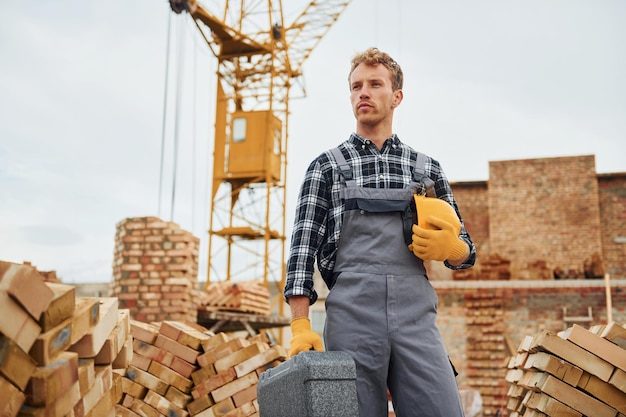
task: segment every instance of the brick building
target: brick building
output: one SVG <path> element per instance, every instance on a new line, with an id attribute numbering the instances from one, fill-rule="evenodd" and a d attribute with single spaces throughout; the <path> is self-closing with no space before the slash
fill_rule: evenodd
<path id="1" fill-rule="evenodd" d="M 626 278 L 626 172 L 598 175 L 595 170 L 595 158 L 591 155 L 582 156 L 513 160 L 489 162 L 489 180 L 481 182 L 460 182 L 452 184 L 466 227 L 478 249 L 479 261 L 489 255 L 498 255 L 509 260 L 512 279 L 534 279 L 542 277 L 532 275 L 533 265 L 542 264 L 548 272 L 561 271 L 568 278 L 585 277 L 585 265 L 596 264 L 595 276 L 603 277 L 602 270 L 616 279 Z"/>

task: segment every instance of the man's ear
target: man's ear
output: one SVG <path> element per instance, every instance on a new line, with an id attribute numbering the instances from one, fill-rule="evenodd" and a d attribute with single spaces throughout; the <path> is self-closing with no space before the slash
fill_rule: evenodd
<path id="1" fill-rule="evenodd" d="M 400 88 L 399 90 L 397 90 L 392 94 L 394 95 L 392 103 L 392 107 L 395 108 L 399 106 L 403 99 L 403 92 Z"/>

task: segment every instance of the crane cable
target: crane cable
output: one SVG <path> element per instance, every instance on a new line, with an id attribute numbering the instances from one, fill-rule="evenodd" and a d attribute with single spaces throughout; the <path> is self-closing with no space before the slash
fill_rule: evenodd
<path id="1" fill-rule="evenodd" d="M 158 196 L 158 203 L 157 216 L 161 218 L 161 208 L 162 196 L 163 180 L 165 145 L 166 115 L 167 111 L 168 91 L 169 67 L 170 45 L 171 21 L 171 13 L 168 12 L 168 23 L 166 45 L 165 70 L 164 93 L 162 115 L 161 149 L 160 162 L 159 189 Z"/>
<path id="2" fill-rule="evenodd" d="M 176 195 L 177 169 L 179 141 L 180 122 L 180 104 L 183 87 L 182 86 L 184 66 L 185 25 L 179 24 L 179 31 L 177 63 L 177 71 L 176 94 L 174 124 L 173 169 L 172 186 L 170 204 L 170 221 L 173 221 Z M 161 209 L 163 190 L 164 175 L 167 113 L 168 105 L 169 79 L 169 67 L 171 43 L 171 13 L 168 13 L 168 24 L 166 48 L 166 52 L 164 92 L 162 115 L 161 149 L 160 162 L 159 186 L 158 207 L 157 214 L 161 218 Z"/>
<path id="3" fill-rule="evenodd" d="M 197 104 L 197 84 L 196 86 L 197 78 L 197 48 L 193 44 L 193 74 L 192 78 L 193 90 L 192 106 L 193 108 L 192 119 L 192 168 L 191 205 L 192 209 L 191 218 L 191 230 L 195 231 L 196 203 L 196 149 L 197 143 L 196 126 Z"/>
<path id="4" fill-rule="evenodd" d="M 173 221 L 176 192 L 177 165 L 178 159 L 180 120 L 180 104 L 183 87 L 184 57 L 185 49 L 185 25 L 180 23 L 179 30 L 179 40 L 177 77 L 176 92 L 174 138 L 173 165 L 172 191 L 171 198 L 171 206 L 170 221 Z"/>

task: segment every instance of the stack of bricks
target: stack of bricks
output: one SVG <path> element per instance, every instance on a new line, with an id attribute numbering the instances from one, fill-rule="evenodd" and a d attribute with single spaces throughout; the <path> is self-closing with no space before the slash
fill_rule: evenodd
<path id="1" fill-rule="evenodd" d="M 480 257 L 475 268 L 456 270 L 453 273 L 453 279 L 458 281 L 465 280 L 488 280 L 492 281 L 497 280 L 511 280 L 510 261 L 498 255 L 488 255 L 486 256 Z"/>
<path id="2" fill-rule="evenodd" d="M 205 292 L 201 294 L 200 299 L 201 305 L 211 309 L 249 313 L 260 315 L 269 315 L 271 311 L 270 302 L 270 291 L 258 280 L 243 282 L 232 282 L 228 281 L 213 283 L 209 285 Z"/>
<path id="3" fill-rule="evenodd" d="M 130 340 L 130 318 L 127 310 L 119 310 L 115 298 L 76 297 L 74 286 L 45 282 L 36 269 L 29 266 L 0 262 L 0 316 L 10 318 L 0 321 L 0 416 L 85 417 L 115 416 L 114 406 L 121 394 L 121 384 L 113 378 L 114 367 L 122 369 L 128 366 L 132 353 Z"/>
<path id="4" fill-rule="evenodd" d="M 506 359 L 503 316 L 502 294 L 497 291 L 480 291 L 466 294 L 464 302 L 467 320 L 467 353 L 466 382 L 469 387 L 479 392 L 482 398 L 483 406 L 483 416 L 490 416 L 495 415 L 506 392 L 506 386 L 497 382 L 503 380 L 504 372 L 502 365 Z"/>
<path id="5" fill-rule="evenodd" d="M 545 330 L 533 336 L 526 336 L 519 347 L 516 355 L 509 359 L 506 379 L 510 385 L 507 395 L 507 407 L 510 417 L 568 416 L 579 417 L 625 417 L 626 410 L 626 328 L 614 322 L 605 325 L 594 326 L 589 329 L 576 325 L 556 334 Z"/>
<path id="6" fill-rule="evenodd" d="M 537 280 L 549 280 L 554 279 L 554 272 L 548 266 L 546 260 L 538 260 L 533 262 L 529 262 L 526 269 L 525 274 L 520 275 L 526 279 Z"/>
<path id="7" fill-rule="evenodd" d="M 194 416 L 201 417 L 258 417 L 257 387 L 260 373 L 286 360 L 286 352 L 280 345 L 271 345 L 264 335 L 257 335 L 250 338 L 230 337 L 224 333 L 215 334 L 195 324 L 173 321 L 150 324 L 131 320 L 131 333 L 134 339 L 133 357 L 122 382 L 123 396 L 116 408 L 117 416 L 180 417 Z"/>
<path id="8" fill-rule="evenodd" d="M 165 320 L 174 320 L 196 322 L 197 316 L 199 239 L 172 222 L 166 222 L 154 217 L 126 218 L 117 224 L 114 255 L 113 274 L 114 279 L 112 294 L 119 299 L 120 307 L 129 310 L 132 318 L 144 322 L 157 322 Z"/>

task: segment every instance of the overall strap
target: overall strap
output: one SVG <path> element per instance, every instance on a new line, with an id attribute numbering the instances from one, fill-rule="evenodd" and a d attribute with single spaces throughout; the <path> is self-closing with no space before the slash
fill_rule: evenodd
<path id="1" fill-rule="evenodd" d="M 352 167 L 348 164 L 339 147 L 337 147 L 330 150 L 331 154 L 335 160 L 338 165 L 340 178 L 341 182 L 347 185 L 355 185 L 356 182 L 353 177 Z"/>
<path id="2" fill-rule="evenodd" d="M 425 195 L 429 197 L 437 197 L 434 188 L 434 181 L 429 177 L 426 174 L 425 168 L 427 156 L 421 152 L 417 152 L 417 157 L 415 166 L 413 174 L 413 180 L 417 182 L 421 182 L 424 186 L 425 191 Z"/>

